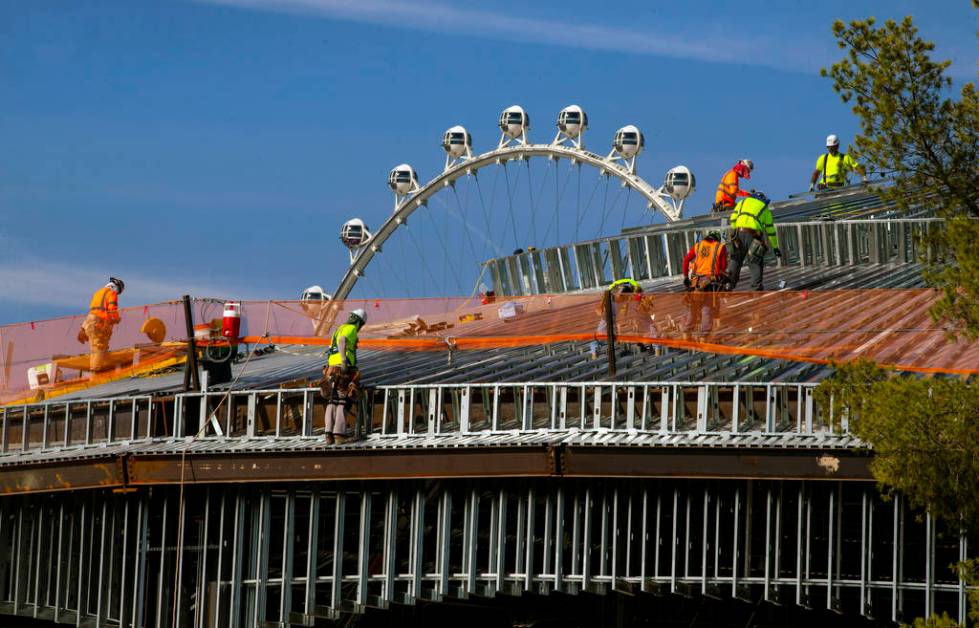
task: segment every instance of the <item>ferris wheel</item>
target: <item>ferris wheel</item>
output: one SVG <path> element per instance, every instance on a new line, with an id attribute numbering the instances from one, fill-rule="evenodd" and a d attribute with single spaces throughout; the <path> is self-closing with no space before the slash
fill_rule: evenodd
<path id="1" fill-rule="evenodd" d="M 625 227 L 648 224 L 658 211 L 668 222 L 681 218 L 684 201 L 695 189 L 695 175 L 683 165 L 667 171 L 663 185 L 655 187 L 637 175 L 636 160 L 645 147 L 645 137 L 635 125 L 624 126 L 615 133 L 610 151 L 604 156 L 585 149 L 588 115 L 576 104 L 562 109 L 557 118 L 557 133 L 549 143 L 532 143 L 529 138 L 530 116 L 516 104 L 503 110 L 498 123 L 500 134 L 496 147 L 481 154 L 474 154 L 472 134 L 460 125 L 445 130 L 441 145 L 445 153 L 444 170 L 421 185 L 416 170 L 406 162 L 393 168 L 387 180 L 394 197 L 392 214 L 374 231 L 360 218 L 349 219 L 341 228 L 340 239 L 349 251 L 350 264 L 334 292 L 333 298 L 469 296 L 486 289 L 485 268 L 489 260 L 528 250 L 534 250 L 616 234 Z"/>

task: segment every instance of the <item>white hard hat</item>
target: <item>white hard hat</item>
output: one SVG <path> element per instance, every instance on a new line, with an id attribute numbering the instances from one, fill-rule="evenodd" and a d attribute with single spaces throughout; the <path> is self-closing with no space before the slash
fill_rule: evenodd
<path id="1" fill-rule="evenodd" d="M 826 139 L 826 147 L 839 146 L 839 140 L 838 136 L 834 134 L 829 134 Z"/>
<path id="2" fill-rule="evenodd" d="M 365 325 L 367 321 L 367 316 L 365 310 L 361 308 L 357 308 L 352 311 L 350 315 L 358 317 Z"/>
<path id="3" fill-rule="evenodd" d="M 749 171 L 753 171 L 754 167 L 753 161 L 749 159 L 741 159 L 739 163 L 740 163 L 746 167 L 747 167 Z"/>

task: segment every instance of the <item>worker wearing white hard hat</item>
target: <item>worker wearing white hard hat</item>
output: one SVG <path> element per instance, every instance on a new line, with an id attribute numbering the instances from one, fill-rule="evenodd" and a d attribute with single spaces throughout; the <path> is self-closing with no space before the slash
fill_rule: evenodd
<path id="1" fill-rule="evenodd" d="M 367 321 L 366 311 L 359 308 L 351 312 L 346 323 L 339 326 L 332 336 L 327 366 L 324 370 L 324 377 L 320 385 L 322 394 L 327 402 L 325 421 L 326 442 L 330 444 L 341 444 L 346 441 L 346 414 L 359 394 L 359 385 L 360 373 L 357 367 L 357 355 L 358 333 Z"/>
<path id="2" fill-rule="evenodd" d="M 812 174 L 809 191 L 816 189 L 827 189 L 840 188 L 848 185 L 848 173 L 855 170 L 863 176 L 863 169 L 849 154 L 839 152 L 840 141 L 837 135 L 831 134 L 826 139 L 827 153 L 822 154 L 817 160 L 815 168 Z M 866 181 L 865 175 L 862 180 Z"/>

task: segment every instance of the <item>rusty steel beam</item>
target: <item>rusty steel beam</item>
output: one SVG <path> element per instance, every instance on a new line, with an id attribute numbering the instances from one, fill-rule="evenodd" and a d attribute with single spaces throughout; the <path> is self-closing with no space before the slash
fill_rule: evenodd
<path id="1" fill-rule="evenodd" d="M 96 488 L 118 488 L 160 484 L 340 480 L 379 480 L 511 477 L 642 477 L 742 479 L 873 480 L 869 467 L 870 455 L 861 452 L 804 450 L 729 450 L 714 448 L 675 450 L 616 447 L 542 446 L 535 447 L 392 450 L 324 450 L 304 453 L 270 452 L 211 454 L 125 455 L 0 468 L 0 495 Z"/>
<path id="2" fill-rule="evenodd" d="M 0 495 L 61 491 L 94 488 L 114 488 L 126 486 L 125 470 L 122 457 L 115 456 L 95 459 L 70 460 L 41 464 L 18 466 L 7 466 L 0 468 Z"/>
<path id="3" fill-rule="evenodd" d="M 560 454 L 560 466 L 565 477 L 648 477 L 679 478 L 847 480 L 866 481 L 874 480 L 869 468 L 871 456 L 865 453 L 848 451 L 821 452 L 817 450 L 762 450 L 758 451 L 728 450 L 717 448 L 679 451 L 675 450 L 627 448 L 566 447 Z"/>
<path id="4" fill-rule="evenodd" d="M 187 483 L 300 481 L 305 480 L 332 480 L 488 477 L 539 477 L 553 475 L 555 470 L 552 447 L 536 447 L 439 450 L 351 451 L 339 450 L 294 454 L 280 452 L 215 455 L 188 454 L 182 462 L 180 455 L 154 456 L 131 456 L 128 461 L 128 477 L 131 485 Z"/>

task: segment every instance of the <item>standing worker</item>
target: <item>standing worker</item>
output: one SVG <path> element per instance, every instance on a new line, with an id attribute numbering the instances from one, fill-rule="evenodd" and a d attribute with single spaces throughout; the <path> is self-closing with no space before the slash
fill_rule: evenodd
<path id="1" fill-rule="evenodd" d="M 103 369 L 105 357 L 113 331 L 113 327 L 120 322 L 118 295 L 124 291 L 125 283 L 120 279 L 111 276 L 108 283 L 93 294 L 90 304 L 90 310 L 82 325 L 82 330 L 79 334 L 78 338 L 80 342 L 88 341 L 91 349 L 90 358 L 90 370 L 94 372 Z"/>
<path id="2" fill-rule="evenodd" d="M 816 188 L 821 190 L 831 188 L 840 188 L 848 185 L 848 172 L 856 170 L 861 174 L 862 180 L 867 182 L 862 167 L 847 154 L 839 152 L 839 140 L 837 135 L 831 133 L 826 140 L 827 153 L 821 155 L 817 160 L 815 169 L 812 174 L 809 190 L 811 193 Z"/>
<path id="3" fill-rule="evenodd" d="M 747 261 L 751 274 L 753 290 L 763 291 L 764 255 L 770 247 L 777 258 L 781 258 L 777 234 L 769 206 L 769 199 L 762 193 L 754 193 L 743 199 L 736 205 L 730 217 L 731 236 L 729 274 L 731 291 L 735 288 L 738 282 L 742 266 Z"/>
<path id="4" fill-rule="evenodd" d="M 716 293 L 723 290 L 728 279 L 727 272 L 727 250 L 718 231 L 710 231 L 687 252 L 682 265 L 683 283 L 689 294 L 689 331 L 709 332 L 717 315 L 718 301 Z"/>
<path id="5" fill-rule="evenodd" d="M 346 413 L 353 404 L 359 393 L 360 372 L 357 368 L 357 355 L 358 333 L 366 322 L 367 318 L 365 311 L 359 308 L 352 311 L 346 323 L 339 326 L 333 335 L 329 351 L 328 364 L 324 371 L 324 378 L 321 383 L 321 393 L 327 401 L 325 416 L 325 439 L 328 444 L 341 444 L 346 442 Z"/>
<path id="6" fill-rule="evenodd" d="M 749 180 L 753 169 L 753 162 L 749 159 L 741 159 L 729 170 L 723 176 L 718 186 L 712 211 L 716 213 L 731 210 L 735 206 L 738 197 L 746 197 L 749 193 L 740 189 L 739 182 L 741 178 Z"/>

